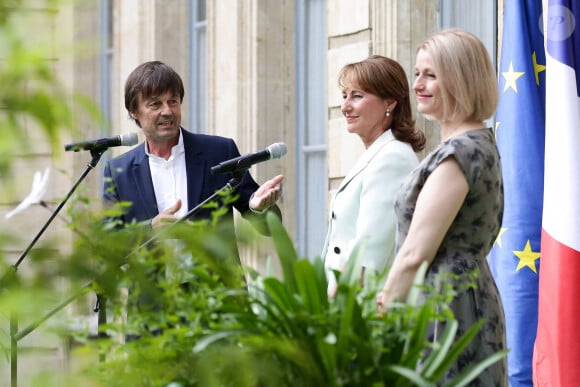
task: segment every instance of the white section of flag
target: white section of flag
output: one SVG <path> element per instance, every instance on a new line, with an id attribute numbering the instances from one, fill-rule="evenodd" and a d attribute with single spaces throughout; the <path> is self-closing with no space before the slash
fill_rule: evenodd
<path id="1" fill-rule="evenodd" d="M 546 132 L 544 194 L 543 219 L 543 229 L 562 244 L 580 251 L 580 104 L 576 88 L 576 75 L 574 69 L 556 60 L 547 53 L 546 92 Z"/>

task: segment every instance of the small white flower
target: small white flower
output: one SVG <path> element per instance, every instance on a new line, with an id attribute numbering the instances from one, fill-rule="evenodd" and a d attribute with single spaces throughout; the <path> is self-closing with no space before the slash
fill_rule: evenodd
<path id="1" fill-rule="evenodd" d="M 43 197 L 46 192 L 50 168 L 47 167 L 43 175 L 40 171 L 35 172 L 33 179 L 31 192 L 28 196 L 24 198 L 20 204 L 15 208 L 9 212 L 5 214 L 5 220 L 24 210 L 31 205 L 41 203 Z"/>

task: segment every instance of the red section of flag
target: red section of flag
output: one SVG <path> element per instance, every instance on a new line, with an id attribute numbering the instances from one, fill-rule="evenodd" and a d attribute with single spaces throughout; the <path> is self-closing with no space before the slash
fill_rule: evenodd
<path id="1" fill-rule="evenodd" d="M 538 328 L 533 357 L 534 369 L 534 385 L 538 387 L 550 387 L 559 386 L 563 387 L 580 385 L 580 367 L 577 363 L 580 359 L 580 252 L 562 244 L 543 230 L 541 241 L 541 268 L 540 283 L 541 295 L 538 308 L 539 314 Z"/>

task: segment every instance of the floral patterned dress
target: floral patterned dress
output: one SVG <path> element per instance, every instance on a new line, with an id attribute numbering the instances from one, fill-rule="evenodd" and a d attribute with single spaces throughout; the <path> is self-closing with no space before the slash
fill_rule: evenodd
<path id="1" fill-rule="evenodd" d="M 503 213 L 503 186 L 500 159 L 492 130 L 488 128 L 469 131 L 448 139 L 431 152 L 407 178 L 397 195 L 395 207 L 398 222 L 397 229 L 397 251 L 407 236 L 418 196 L 429 176 L 441 162 L 451 156 L 457 161 L 469 185 L 469 190 L 465 200 L 444 238 L 426 275 L 426 283 L 436 288 L 442 284 L 453 284 L 457 294 L 449 306 L 459 324 L 458 336 L 462 334 L 480 319 L 486 319 L 482 329 L 446 376 L 447 381 L 466 367 L 506 348 L 504 312 L 498 290 L 488 265 L 487 258 L 500 229 Z M 507 363 L 505 357 L 487 369 L 470 386 L 507 386 Z M 430 333 L 430 340 L 438 340 L 443 331 L 445 322 L 433 322 Z M 476 278 L 471 273 L 477 273 Z"/>

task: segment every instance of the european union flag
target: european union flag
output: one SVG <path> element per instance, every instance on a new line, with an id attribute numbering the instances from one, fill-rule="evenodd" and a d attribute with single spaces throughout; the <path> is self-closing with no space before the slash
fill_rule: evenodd
<path id="1" fill-rule="evenodd" d="M 545 122 L 545 56 L 542 32 L 542 0 L 510 0 L 505 2 L 499 78 L 500 99 L 496 117 L 496 138 L 501 157 L 504 183 L 504 214 L 502 227 L 490 256 L 490 264 L 499 289 L 505 311 L 507 343 L 510 350 L 508 357 L 508 367 L 510 386 L 532 386 L 532 356 L 537 327 L 538 282 L 543 198 Z"/>

